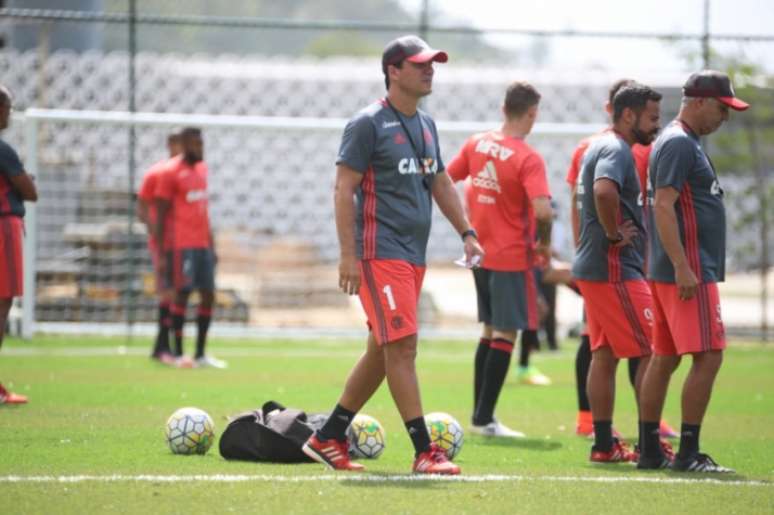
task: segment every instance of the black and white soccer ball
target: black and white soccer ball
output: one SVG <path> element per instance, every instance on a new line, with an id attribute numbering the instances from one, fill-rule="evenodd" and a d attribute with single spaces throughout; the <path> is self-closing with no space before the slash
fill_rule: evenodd
<path id="1" fill-rule="evenodd" d="M 186 455 L 195 454 L 206 454 L 214 441 L 215 437 L 213 421 L 207 413 L 200 409 L 192 407 L 185 407 L 177 410 L 170 416 L 166 423 L 165 432 L 168 445 L 173 453 Z"/>
<path id="2" fill-rule="evenodd" d="M 379 457 L 385 449 L 385 432 L 379 421 L 369 415 L 361 414 L 357 414 L 347 429 L 346 433 L 349 445 L 349 453 L 352 458 L 361 458 L 374 459 Z"/>
<path id="3" fill-rule="evenodd" d="M 462 427 L 456 419 L 448 413 L 438 412 L 435 412 L 425 415 L 425 422 L 430 436 L 431 442 L 435 443 L 444 450 L 448 459 L 452 460 L 459 454 L 462 448 L 464 440 L 464 433 Z"/>

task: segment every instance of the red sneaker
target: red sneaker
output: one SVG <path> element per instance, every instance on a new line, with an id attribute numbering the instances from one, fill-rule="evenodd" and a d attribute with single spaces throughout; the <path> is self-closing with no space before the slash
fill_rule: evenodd
<path id="1" fill-rule="evenodd" d="M 617 438 L 613 438 L 613 445 L 610 451 L 596 451 L 592 449 L 590 457 L 590 461 L 598 463 L 636 462 L 638 458 L 638 454 L 629 450 L 627 445 Z"/>
<path id="2" fill-rule="evenodd" d="M 24 404 L 28 402 L 28 398 L 26 396 L 14 393 L 9 391 L 0 383 L 0 404 Z"/>
<path id="3" fill-rule="evenodd" d="M 429 450 L 419 454 L 416 458 L 412 468 L 413 473 L 424 474 L 456 475 L 460 474 L 460 467 L 451 462 L 447 457 L 444 450 L 436 444 L 432 443 Z"/>
<path id="4" fill-rule="evenodd" d="M 576 434 L 580 436 L 584 436 L 589 437 L 593 436 L 594 432 L 593 421 L 592 415 L 590 411 L 579 411 L 577 416 L 576 425 Z"/>
<path id="5" fill-rule="evenodd" d="M 313 460 L 324 465 L 334 470 L 361 471 L 365 469 L 364 465 L 352 462 L 349 457 L 348 450 L 348 443 L 347 439 L 340 441 L 332 439 L 322 441 L 318 439 L 316 432 L 307 441 L 302 447 L 302 451 Z"/>
<path id="6" fill-rule="evenodd" d="M 675 439 L 680 436 L 678 432 L 673 428 L 663 419 L 660 422 L 659 429 L 660 437 L 665 438 Z"/>
<path id="7" fill-rule="evenodd" d="M 579 436 L 587 437 L 593 440 L 594 436 L 593 418 L 591 412 L 592 411 L 579 411 L 577 416 L 576 425 L 576 434 Z M 622 435 L 614 428 L 612 428 L 613 437 L 622 439 Z"/>

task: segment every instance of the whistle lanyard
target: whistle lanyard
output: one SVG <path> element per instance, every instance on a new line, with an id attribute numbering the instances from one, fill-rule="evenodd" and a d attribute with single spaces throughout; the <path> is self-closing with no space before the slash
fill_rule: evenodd
<path id="1" fill-rule="evenodd" d="M 420 154 L 416 145 L 402 117 L 395 107 L 391 103 L 388 98 L 385 97 L 385 101 L 396 117 L 406 135 L 418 162 L 422 175 L 425 175 L 424 156 L 426 152 L 426 145 L 424 137 L 424 127 L 420 113 L 417 111 L 416 115 L 417 117 L 420 129 L 420 138 L 422 142 L 422 154 Z"/>
<path id="2" fill-rule="evenodd" d="M 719 187 L 719 182 L 715 166 L 710 157 L 708 153 L 701 146 L 702 153 L 707 160 L 710 166 L 713 176 L 713 178 Z M 677 118 L 676 122 L 680 124 L 684 131 L 697 138 L 698 140 L 698 135 L 692 130 L 690 126 L 681 119 Z M 721 190 L 722 193 L 722 187 Z"/>

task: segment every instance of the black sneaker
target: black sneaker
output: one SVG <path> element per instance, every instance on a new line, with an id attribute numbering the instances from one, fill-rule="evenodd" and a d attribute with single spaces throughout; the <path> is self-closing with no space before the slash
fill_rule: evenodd
<path id="1" fill-rule="evenodd" d="M 696 453 L 686 458 L 676 457 L 672 465 L 672 469 L 676 471 L 685 472 L 714 473 L 734 473 L 734 470 L 717 464 L 709 455 L 701 453 Z"/>
<path id="2" fill-rule="evenodd" d="M 658 456 L 654 457 L 650 457 L 640 454 L 637 463 L 637 469 L 644 470 L 649 470 L 666 469 L 672 467 L 672 462 L 667 457 L 662 454 Z"/>

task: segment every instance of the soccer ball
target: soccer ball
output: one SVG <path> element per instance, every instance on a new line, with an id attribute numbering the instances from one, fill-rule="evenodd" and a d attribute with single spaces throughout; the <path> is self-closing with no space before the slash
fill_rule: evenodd
<path id="1" fill-rule="evenodd" d="M 192 407 L 179 408 L 167 420 L 165 431 L 167 442 L 172 452 L 176 454 L 205 454 L 211 446 L 214 440 L 214 423 L 208 414 L 202 410 Z"/>
<path id="2" fill-rule="evenodd" d="M 425 422 L 427 426 L 431 441 L 439 446 L 443 449 L 450 460 L 454 459 L 460 453 L 463 443 L 464 434 L 462 427 L 456 419 L 447 413 L 439 412 L 433 412 L 425 416 Z"/>
<path id="3" fill-rule="evenodd" d="M 350 425 L 347 429 L 346 433 L 349 444 L 349 453 L 352 458 L 363 458 L 374 459 L 380 456 L 384 450 L 385 446 L 385 431 L 379 422 L 373 417 L 363 414 L 358 414 L 354 418 Z"/>

